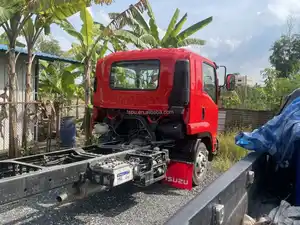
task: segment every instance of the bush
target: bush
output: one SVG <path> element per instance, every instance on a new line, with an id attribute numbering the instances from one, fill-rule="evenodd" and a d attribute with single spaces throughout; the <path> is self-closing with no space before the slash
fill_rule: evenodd
<path id="1" fill-rule="evenodd" d="M 218 170 L 223 172 L 227 170 L 235 163 L 245 156 L 250 152 L 240 147 L 235 144 L 235 137 L 237 133 L 241 130 L 246 131 L 250 129 L 240 129 L 238 130 L 233 130 L 229 132 L 223 133 L 218 136 L 218 138 L 220 146 L 218 155 L 215 157 L 212 163 L 214 168 Z"/>

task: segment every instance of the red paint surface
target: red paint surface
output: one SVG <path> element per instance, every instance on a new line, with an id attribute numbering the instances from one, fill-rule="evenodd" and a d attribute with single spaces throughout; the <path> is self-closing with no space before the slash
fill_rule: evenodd
<path id="1" fill-rule="evenodd" d="M 182 163 L 184 162 L 171 161 L 169 165 L 168 164 L 168 169 L 166 173 L 166 177 L 164 181 L 164 183 L 176 188 L 191 190 L 193 185 L 192 185 L 193 165 L 194 164 Z"/>
<path id="2" fill-rule="evenodd" d="M 215 68 L 214 64 L 212 61 L 185 49 L 162 49 L 135 50 L 133 51 L 117 52 L 109 55 L 99 60 L 96 67 L 97 84 L 97 90 L 94 94 L 94 107 L 106 109 L 150 110 L 168 110 L 168 99 L 172 89 L 175 64 L 177 60 L 186 59 L 190 61 L 190 102 L 184 112 L 183 119 L 186 125 L 188 135 L 199 134 L 205 134 L 205 136 L 211 137 L 212 146 L 215 146 L 218 126 L 218 109 L 217 102 L 214 102 L 210 96 L 203 90 L 203 76 L 202 67 L 203 63 L 208 64 Z M 111 89 L 109 84 L 111 66 L 113 62 L 132 60 L 148 60 L 153 59 L 160 60 L 160 72 L 157 89 L 149 91 L 145 90 L 115 90 Z M 205 108 L 205 117 L 203 120 L 202 111 Z M 216 81 L 216 86 L 218 85 Z"/>

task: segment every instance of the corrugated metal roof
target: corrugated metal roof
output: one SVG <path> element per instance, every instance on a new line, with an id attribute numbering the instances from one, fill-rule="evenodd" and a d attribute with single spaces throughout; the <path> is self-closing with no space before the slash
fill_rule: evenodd
<path id="1" fill-rule="evenodd" d="M 71 59 L 58 56 L 50 54 L 39 52 L 35 52 L 35 57 L 36 57 L 43 60 L 50 61 L 59 61 L 76 64 L 81 64 L 81 62 L 76 60 Z M 27 49 L 18 47 L 16 47 L 16 52 L 22 54 L 28 54 Z M 8 50 L 8 46 L 6 45 L 0 44 L 0 52 L 6 52 Z"/>

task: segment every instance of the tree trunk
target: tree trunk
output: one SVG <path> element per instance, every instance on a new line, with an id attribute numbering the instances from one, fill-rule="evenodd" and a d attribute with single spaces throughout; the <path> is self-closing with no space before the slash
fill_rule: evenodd
<path id="1" fill-rule="evenodd" d="M 56 101 L 54 101 L 55 118 L 56 124 L 55 128 L 56 130 L 56 141 L 57 149 L 59 149 L 60 145 L 60 121 L 61 123 L 60 112 L 61 106 L 60 102 Z"/>
<path id="2" fill-rule="evenodd" d="M 16 57 L 14 48 L 10 48 L 8 55 L 8 62 L 9 86 L 9 98 L 8 96 L 9 104 L 9 158 L 13 158 L 19 156 L 17 134 L 17 120 L 16 99 L 16 78 L 17 80 L 16 71 Z"/>
<path id="3" fill-rule="evenodd" d="M 76 100 L 76 118 L 78 121 L 79 115 L 79 98 L 77 95 Z"/>
<path id="4" fill-rule="evenodd" d="M 26 75 L 26 79 L 25 84 L 26 82 L 25 99 L 25 103 L 23 121 L 22 142 L 22 147 L 23 147 L 26 152 L 27 150 L 27 144 L 28 123 L 29 105 L 29 103 L 28 103 L 31 99 L 32 92 L 31 83 L 32 64 L 32 60 L 33 58 L 31 48 L 32 47 L 28 46 L 28 58 Z"/>
<path id="5" fill-rule="evenodd" d="M 89 59 L 88 58 L 85 62 L 84 72 L 85 80 L 85 131 L 86 145 L 89 145 L 91 142 L 91 137 L 90 120 L 90 115 L 89 105 L 91 102 L 91 83 L 90 79 L 91 69 L 91 60 Z"/>

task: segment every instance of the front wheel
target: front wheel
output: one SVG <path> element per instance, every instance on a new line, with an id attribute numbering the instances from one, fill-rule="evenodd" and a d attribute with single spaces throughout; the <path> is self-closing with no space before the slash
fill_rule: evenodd
<path id="1" fill-rule="evenodd" d="M 208 157 L 209 153 L 207 149 L 205 144 L 199 140 L 196 141 L 193 151 L 194 153 L 194 161 L 193 180 L 193 185 L 195 186 L 199 186 L 204 179 L 207 171 L 208 161 Z"/>

